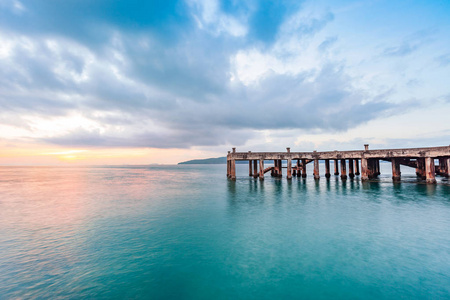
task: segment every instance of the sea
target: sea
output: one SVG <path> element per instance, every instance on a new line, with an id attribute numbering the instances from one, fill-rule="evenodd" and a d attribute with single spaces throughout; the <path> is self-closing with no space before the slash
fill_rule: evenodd
<path id="1" fill-rule="evenodd" d="M 390 164 L 381 163 L 381 178 L 363 183 L 359 177 L 343 181 L 337 176 L 315 180 L 308 164 L 308 178 L 274 178 L 267 173 L 264 182 L 248 177 L 248 165 L 237 165 L 237 181 L 226 179 L 226 165 L 115 166 L 75 167 L 0 167 L 0 299 L 450 299 L 450 182 L 439 177 L 437 184 L 427 184 L 417 179 L 413 169 L 402 168 L 402 182 L 392 182 Z"/>

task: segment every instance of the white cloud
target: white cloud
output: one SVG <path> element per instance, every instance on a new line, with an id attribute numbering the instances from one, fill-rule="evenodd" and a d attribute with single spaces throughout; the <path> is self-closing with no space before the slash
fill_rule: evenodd
<path id="1" fill-rule="evenodd" d="M 241 37 L 246 35 L 248 30 L 246 25 L 242 21 L 235 17 L 226 14 L 221 11 L 217 0 L 187 0 L 187 3 L 191 6 L 193 10 L 193 14 L 197 22 L 199 28 L 210 32 L 215 35 L 220 35 L 218 34 L 225 33 L 237 37 Z"/>

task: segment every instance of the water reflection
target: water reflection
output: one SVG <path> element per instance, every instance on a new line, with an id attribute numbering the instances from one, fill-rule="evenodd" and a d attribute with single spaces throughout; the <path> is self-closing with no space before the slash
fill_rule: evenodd
<path id="1" fill-rule="evenodd" d="M 322 198 L 326 199 L 345 198 L 355 198 L 376 203 L 380 203 L 386 200 L 392 201 L 396 198 L 397 204 L 407 201 L 422 201 L 426 199 L 432 199 L 438 196 L 445 201 L 450 203 L 450 186 L 440 184 L 436 185 L 432 185 L 421 183 L 418 184 L 405 181 L 396 182 L 380 180 L 372 180 L 363 182 L 357 177 L 353 179 L 341 180 L 338 175 L 334 177 L 336 178 L 315 180 L 312 178 L 294 178 L 291 180 L 285 180 L 285 178 L 274 178 L 270 177 L 262 181 L 251 178 L 247 180 L 227 181 L 227 189 L 228 197 L 233 204 L 242 203 L 250 203 L 262 205 L 268 200 L 275 205 L 282 205 L 283 201 L 290 201 L 290 199 L 300 199 L 304 201 L 308 199 Z"/>

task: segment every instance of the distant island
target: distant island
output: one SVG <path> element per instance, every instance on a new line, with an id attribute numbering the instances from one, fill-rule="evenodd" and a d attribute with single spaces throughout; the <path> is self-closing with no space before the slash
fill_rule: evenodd
<path id="1" fill-rule="evenodd" d="M 179 165 L 184 164 L 226 164 L 227 160 L 227 158 L 225 157 L 217 157 L 219 158 L 215 158 L 197 159 L 191 160 L 178 163 Z M 235 163 L 239 164 L 240 163 L 244 163 L 248 164 L 248 162 L 244 161 L 238 161 Z"/>
<path id="2" fill-rule="evenodd" d="M 179 164 L 226 164 L 227 158 L 225 157 L 219 157 L 217 158 L 198 159 L 197 159 L 186 161 L 178 163 Z"/>

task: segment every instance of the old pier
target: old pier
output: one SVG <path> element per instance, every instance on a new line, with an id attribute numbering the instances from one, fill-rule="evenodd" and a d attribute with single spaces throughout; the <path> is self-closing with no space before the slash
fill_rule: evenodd
<path id="1" fill-rule="evenodd" d="M 417 176 L 423 179 L 428 183 L 436 183 L 435 175 L 438 175 L 446 177 L 450 177 L 450 146 L 401 149 L 391 149 L 369 150 L 369 145 L 366 144 L 364 150 L 345 151 L 309 152 L 291 152 L 289 147 L 286 152 L 236 152 L 236 147 L 227 153 L 227 177 L 232 180 L 236 180 L 236 161 L 249 161 L 249 175 L 263 180 L 265 173 L 270 172 L 272 176 L 283 177 L 283 161 L 287 161 L 286 174 L 287 179 L 292 179 L 293 176 L 300 176 L 304 178 L 307 176 L 306 167 L 308 163 L 314 163 L 313 174 L 315 179 L 320 179 L 319 168 L 319 160 L 325 161 L 325 178 L 331 177 L 330 160 L 334 161 L 334 175 L 339 175 L 344 181 L 348 177 L 352 178 L 360 175 L 363 181 L 375 178 L 380 174 L 380 161 L 389 161 L 392 165 L 392 177 L 394 181 L 399 181 L 401 176 L 400 169 L 400 165 L 411 167 L 416 169 Z M 273 161 L 273 166 L 265 168 L 264 161 Z"/>

